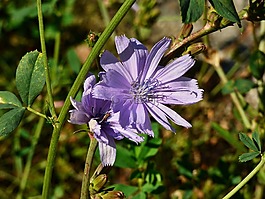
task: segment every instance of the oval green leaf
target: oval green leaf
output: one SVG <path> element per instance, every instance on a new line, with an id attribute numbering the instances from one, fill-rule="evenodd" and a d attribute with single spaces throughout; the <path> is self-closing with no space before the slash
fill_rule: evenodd
<path id="1" fill-rule="evenodd" d="M 15 108 L 7 112 L 3 115 L 1 116 L 0 121 L 0 136 L 6 136 L 10 134 L 19 124 L 24 114 L 25 110 L 25 108 L 23 107 L 17 107 L 19 108 Z"/>
<path id="2" fill-rule="evenodd" d="M 8 91 L 0 91 L 0 109 L 7 109 L 12 108 L 21 107 L 22 105 L 19 99 L 12 93 Z"/>
<path id="3" fill-rule="evenodd" d="M 227 19 L 233 22 L 240 24 L 240 20 L 236 10 L 234 4 L 232 0 L 210 0 L 211 5 L 212 5 L 217 12 L 218 14 Z"/>
<path id="4" fill-rule="evenodd" d="M 137 167 L 135 157 L 134 159 L 132 151 L 119 145 L 116 145 L 117 151 L 115 164 L 114 165 L 118 167 L 125 168 L 135 168 Z"/>
<path id="5" fill-rule="evenodd" d="M 256 152 L 259 152 L 259 150 L 255 144 L 252 140 L 253 139 L 250 139 L 247 135 L 243 133 L 239 133 L 239 137 L 241 141 L 242 141 L 244 145 L 248 147 L 250 149 Z"/>
<path id="6" fill-rule="evenodd" d="M 30 106 L 38 95 L 39 95 L 43 88 L 45 83 L 45 72 L 42 54 L 35 50 L 26 54 L 26 55 L 22 57 L 18 66 L 16 73 L 16 85 L 19 93 L 22 99 L 22 100 L 25 104 Z"/>
<path id="7" fill-rule="evenodd" d="M 261 142 L 259 137 L 259 133 L 255 131 L 255 132 L 252 133 L 252 139 L 254 143 L 255 143 L 259 150 L 260 152 L 261 150 Z"/>
<path id="8" fill-rule="evenodd" d="M 241 162 L 245 162 L 253 159 L 259 155 L 261 153 L 257 152 L 248 152 L 250 153 L 245 153 L 239 156 L 239 161 Z"/>
<path id="9" fill-rule="evenodd" d="M 237 79 L 234 84 L 234 85 L 237 89 L 240 92 L 238 93 L 244 94 L 248 92 L 250 90 L 256 86 L 255 82 L 254 84 L 253 81 L 246 79 Z"/>
<path id="10" fill-rule="evenodd" d="M 180 0 L 181 13 L 182 17 L 182 22 L 185 23 L 189 23 L 197 21 L 201 16 L 204 10 L 204 6 L 205 2 L 204 0 L 188 0 L 190 1 L 184 0 Z"/>

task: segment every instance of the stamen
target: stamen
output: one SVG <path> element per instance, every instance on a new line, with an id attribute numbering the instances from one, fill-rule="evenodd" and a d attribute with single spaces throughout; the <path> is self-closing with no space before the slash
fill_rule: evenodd
<path id="1" fill-rule="evenodd" d="M 148 79 L 143 82 L 144 83 L 139 83 L 139 81 L 134 81 L 131 85 L 130 93 L 133 95 L 133 100 L 134 98 L 135 103 L 154 102 L 155 100 L 163 98 L 165 96 L 158 96 L 155 91 L 159 86 L 159 81 L 157 80 Z"/>

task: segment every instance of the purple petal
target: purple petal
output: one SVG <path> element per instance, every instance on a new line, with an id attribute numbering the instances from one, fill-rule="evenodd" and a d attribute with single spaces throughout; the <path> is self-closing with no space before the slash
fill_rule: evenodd
<path id="1" fill-rule="evenodd" d="M 127 128 L 125 129 L 121 127 L 116 127 L 115 129 L 125 137 L 132 141 L 136 142 L 134 143 L 139 143 L 144 141 L 144 138 L 141 136 L 137 135 L 137 131 L 134 129 Z"/>
<path id="2" fill-rule="evenodd" d="M 168 120 L 165 113 L 157 107 L 156 106 L 152 104 L 149 104 L 146 106 L 149 112 L 155 120 L 159 123 L 165 128 L 170 131 L 175 132 L 175 130 L 171 125 Z"/>
<path id="3" fill-rule="evenodd" d="M 93 86 L 96 84 L 96 80 L 95 76 L 90 73 L 86 79 L 84 83 L 84 89 L 83 96 L 86 95 L 90 94 Z"/>
<path id="4" fill-rule="evenodd" d="M 120 115 L 119 120 L 120 124 L 123 128 L 127 128 L 130 124 L 130 112 L 132 105 L 132 104 L 127 101 L 124 103 L 118 101 L 118 99 L 114 100 L 115 104 L 113 104 L 113 111 L 116 112 L 120 111 Z"/>
<path id="5" fill-rule="evenodd" d="M 77 101 L 70 96 L 70 100 L 73 107 L 78 110 L 84 110 L 84 107 L 83 109 L 82 103 Z"/>
<path id="6" fill-rule="evenodd" d="M 132 81 L 132 77 L 131 75 L 126 69 L 118 60 L 113 54 L 108 51 L 105 51 L 102 55 L 100 59 L 100 64 L 105 71 L 113 70 L 117 71 L 121 75 L 127 79 L 127 81 Z"/>
<path id="7" fill-rule="evenodd" d="M 85 112 L 76 110 L 70 110 L 69 113 L 70 113 L 70 117 L 68 121 L 69 122 L 73 124 L 80 124 L 78 125 L 86 124 L 88 123 L 90 119 Z"/>
<path id="8" fill-rule="evenodd" d="M 158 71 L 153 78 L 157 79 L 160 82 L 164 83 L 169 82 L 180 77 L 184 74 L 194 65 L 195 61 L 190 55 L 185 55 L 179 58 L 178 58 L 163 68 Z"/>
<path id="9" fill-rule="evenodd" d="M 112 100 L 112 97 L 118 95 L 123 94 L 124 90 L 123 88 L 116 88 L 110 87 L 103 83 L 98 83 L 100 84 L 97 84 L 94 88 L 92 92 L 94 98 L 96 98 L 106 100 Z"/>
<path id="10" fill-rule="evenodd" d="M 172 104 L 179 104 L 181 105 L 192 104 L 202 100 L 202 96 L 203 90 L 198 88 L 197 81 L 198 80 L 182 77 L 174 81 L 161 85 L 160 88 L 156 89 L 156 95 L 159 96 L 164 96 L 166 97 L 162 98 L 161 103 Z"/>
<path id="11" fill-rule="evenodd" d="M 110 69 L 110 70 L 107 71 L 109 72 L 106 72 L 105 76 L 101 76 L 103 77 L 103 81 L 110 87 L 125 89 L 129 90 L 131 86 L 127 79 L 118 72 L 114 70 Z"/>
<path id="12" fill-rule="evenodd" d="M 168 95 L 167 97 L 163 99 L 163 103 L 166 104 L 186 105 L 193 104 L 202 100 L 202 96 L 203 90 L 201 89 L 197 89 L 196 91 L 184 90 L 177 92 L 173 92 L 169 94 Z"/>
<path id="13" fill-rule="evenodd" d="M 103 166 L 112 166 L 114 164 L 116 157 L 116 149 L 115 145 L 114 140 L 113 142 L 114 144 L 110 145 L 106 144 L 102 142 L 99 142 L 99 149 L 101 162 Z"/>
<path id="14" fill-rule="evenodd" d="M 161 59 L 168 48 L 171 42 L 172 41 L 168 38 L 164 37 L 164 38 L 154 45 L 150 52 L 150 53 L 147 58 L 143 72 L 141 75 L 141 81 L 142 83 L 145 79 L 149 79 L 153 74 L 153 73 L 157 68 Z"/>
<path id="15" fill-rule="evenodd" d="M 154 134 L 152 130 L 151 123 L 149 116 L 144 104 L 136 104 L 135 111 L 135 116 L 134 114 L 135 119 L 134 120 L 136 123 L 137 130 L 138 129 L 144 133 L 147 134 L 152 137 L 154 136 Z"/>
<path id="16" fill-rule="evenodd" d="M 158 104 L 154 105 L 149 103 L 148 110 L 153 117 L 162 125 L 167 129 L 173 131 L 174 133 L 174 130 L 166 118 L 168 118 L 174 122 L 175 124 L 189 128 L 191 127 L 191 124 L 189 123 L 178 114 L 174 111 L 166 106 L 162 104 Z"/>
<path id="17" fill-rule="evenodd" d="M 143 69 L 148 52 L 148 51 L 144 45 L 136 39 L 132 38 L 133 39 L 129 39 L 125 36 L 118 36 L 120 37 L 115 37 L 115 42 L 117 50 L 122 62 L 126 68 L 129 73 L 130 73 L 132 78 L 130 82 L 136 80 L 141 70 Z"/>
<path id="18" fill-rule="evenodd" d="M 137 134 L 137 130 L 130 127 L 126 128 L 127 129 L 122 128 L 119 122 L 120 114 L 118 111 L 117 113 L 113 114 L 112 115 L 108 121 L 110 124 L 112 129 L 113 129 L 118 132 L 125 137 L 137 143 L 139 143 L 143 141 L 145 139 Z"/>

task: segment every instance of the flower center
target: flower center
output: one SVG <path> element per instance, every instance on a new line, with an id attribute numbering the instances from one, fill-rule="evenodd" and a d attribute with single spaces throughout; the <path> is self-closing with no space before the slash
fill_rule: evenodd
<path id="1" fill-rule="evenodd" d="M 134 81 L 131 85 L 130 93 L 133 95 L 133 98 L 136 104 L 137 103 L 152 102 L 159 97 L 156 96 L 155 89 L 159 86 L 159 82 L 157 80 L 153 80 L 147 79 L 149 80 L 146 80 L 142 83 L 137 82 L 139 81 Z"/>

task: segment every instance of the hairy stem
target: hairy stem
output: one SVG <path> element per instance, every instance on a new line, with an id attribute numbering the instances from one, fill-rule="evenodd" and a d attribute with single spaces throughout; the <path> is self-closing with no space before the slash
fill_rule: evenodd
<path id="1" fill-rule="evenodd" d="M 88 199 L 90 194 L 89 193 L 89 182 L 90 170 L 92 165 L 94 154 L 96 150 L 97 145 L 97 141 L 91 134 L 90 137 L 90 144 L 87 153 L 85 164 L 83 177 L 81 190 L 81 194 L 80 199 Z"/>
<path id="2" fill-rule="evenodd" d="M 81 69 L 74 83 L 69 92 L 61 111 L 58 118 L 58 123 L 56 124 L 56 128 L 54 128 L 52 136 L 47 160 L 47 164 L 44 177 L 44 181 L 43 185 L 42 196 L 43 199 L 49 199 L 49 190 L 51 181 L 52 173 L 54 165 L 58 142 L 61 129 L 65 121 L 70 105 L 70 96 L 75 97 L 85 78 L 93 61 L 97 58 L 102 48 L 105 44 L 111 35 L 122 19 L 129 10 L 135 1 L 136 0 L 126 0 L 118 11 L 108 25 L 96 43 Z"/>

